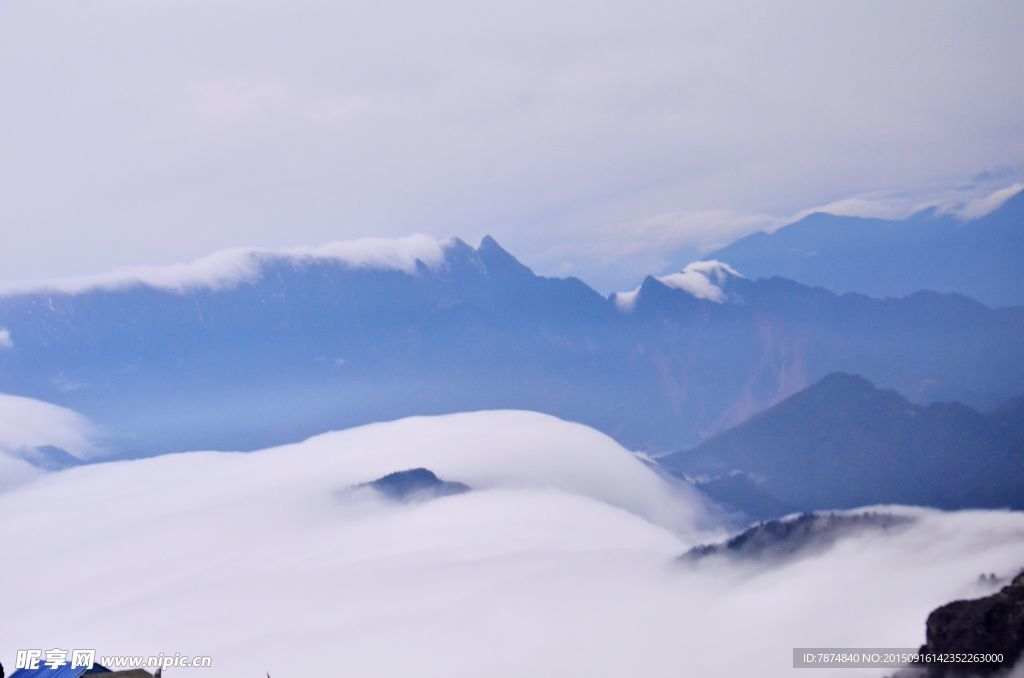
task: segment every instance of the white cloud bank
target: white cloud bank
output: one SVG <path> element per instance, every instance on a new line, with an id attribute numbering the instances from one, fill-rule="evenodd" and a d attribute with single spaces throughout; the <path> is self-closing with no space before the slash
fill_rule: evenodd
<path id="1" fill-rule="evenodd" d="M 0 451 L 0 492 L 26 483 L 41 476 L 44 472 L 16 454 Z"/>
<path id="2" fill-rule="evenodd" d="M 716 260 L 703 260 L 688 264 L 682 271 L 655 278 L 669 287 L 681 290 L 697 298 L 712 301 L 716 303 L 724 303 L 728 298 L 722 286 L 731 277 L 743 278 L 740 273 L 727 264 Z M 636 299 L 640 291 L 639 287 L 634 290 L 614 294 L 614 300 L 619 310 L 630 311 L 635 307 Z"/>
<path id="3" fill-rule="evenodd" d="M 200 288 L 221 289 L 254 279 L 260 274 L 263 262 L 275 258 L 286 258 L 298 264 L 316 261 L 335 261 L 354 268 L 373 268 L 414 273 L 418 261 L 431 268 L 442 263 L 445 249 L 450 241 L 440 241 L 427 235 L 415 234 L 400 238 L 361 238 L 348 241 L 338 241 L 315 247 L 296 247 L 272 251 L 238 248 L 216 252 L 188 263 L 128 267 L 102 274 L 10 285 L 0 288 L 0 294 L 47 291 L 75 294 L 95 290 L 111 290 L 140 285 L 177 292 Z"/>
<path id="4" fill-rule="evenodd" d="M 34 399 L 0 393 L 0 451 L 13 451 L 48 445 L 57 446 L 80 458 L 88 458 L 98 452 L 92 440 L 96 431 L 85 417 L 69 409 Z"/>
<path id="5" fill-rule="evenodd" d="M 14 344 L 10 334 L 9 330 L 4 328 L 0 328 L 0 348 L 12 348 Z"/>
<path id="6" fill-rule="evenodd" d="M 792 646 L 913 646 L 922 641 L 924 617 L 933 607 L 956 597 L 986 593 L 977 583 L 978 573 L 1011 574 L 1024 563 L 1024 514 L 893 509 L 919 518 L 914 527 L 900 534 L 868 533 L 845 539 L 831 550 L 782 565 L 713 563 L 690 568 L 672 560 L 694 542 L 708 538 L 703 508 L 686 489 L 670 485 L 610 439 L 585 427 L 527 412 L 486 412 L 398 421 L 319 436 L 303 443 L 249 454 L 194 453 L 84 467 L 52 475 L 0 496 L 0 540 L 6 557 L 0 587 L 0 657 L 11 658 L 16 647 L 96 647 L 101 653 L 213 655 L 213 668 L 175 674 L 212 676 L 345 674 L 381 677 L 679 677 L 789 676 Z M 478 490 L 421 504 L 393 505 L 341 489 L 391 471 L 426 465 L 444 479 L 467 482 Z M 843 677 L 879 674 L 843 669 Z"/>
<path id="7" fill-rule="evenodd" d="M 961 220 L 977 219 L 991 213 L 1024 188 L 1024 183 L 1015 183 L 1008 185 L 993 184 L 992 179 L 980 182 L 924 194 L 917 194 L 879 191 L 845 198 L 815 207 L 804 209 L 789 217 L 775 220 L 767 225 L 764 230 L 772 231 L 817 212 L 843 216 L 888 219 L 902 219 L 922 210 L 934 209 L 943 214 L 950 214 Z"/>

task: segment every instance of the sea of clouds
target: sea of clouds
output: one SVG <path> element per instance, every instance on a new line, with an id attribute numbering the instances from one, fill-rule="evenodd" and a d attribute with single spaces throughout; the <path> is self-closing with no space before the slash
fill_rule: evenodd
<path id="1" fill-rule="evenodd" d="M 606 436 L 583 426 L 536 413 L 497 411 L 400 420 L 317 436 L 301 443 L 250 453 L 196 452 L 85 466 L 46 475 L 0 493 L 0 542 L 4 563 L 0 586 L 0 658 L 11 663 L 18 648 L 97 649 L 99 653 L 212 655 L 214 667 L 172 675 L 243 676 L 351 675 L 356 676 L 589 676 L 790 676 L 793 647 L 913 647 L 922 642 L 927 612 L 954 598 L 987 594 L 997 585 L 978 582 L 981 572 L 1007 577 L 1024 568 L 1024 514 L 998 511 L 941 512 L 918 508 L 886 507 L 916 519 L 905 530 L 852 533 L 830 548 L 781 562 L 677 561 L 689 547 L 725 536 L 723 516 L 686 485 L 671 481 Z M 444 479 L 469 484 L 474 491 L 420 502 L 396 503 L 351 487 L 391 472 L 425 466 Z M 882 675 L 885 671 L 845 669 L 838 676 Z"/>

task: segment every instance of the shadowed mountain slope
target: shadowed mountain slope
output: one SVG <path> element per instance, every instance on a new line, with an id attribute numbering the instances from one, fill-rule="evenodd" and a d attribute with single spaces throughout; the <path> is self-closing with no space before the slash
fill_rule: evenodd
<path id="1" fill-rule="evenodd" d="M 803 510 L 853 507 L 885 503 L 921 504 L 943 508 L 1000 507 L 1024 508 L 1024 447 L 1002 421 L 958 403 L 936 403 L 922 407 L 909 402 L 895 391 L 879 389 L 861 377 L 837 372 L 732 429 L 714 436 L 697 447 L 659 459 L 663 465 L 686 474 L 715 476 L 740 471 L 758 480 L 758 491 Z"/>

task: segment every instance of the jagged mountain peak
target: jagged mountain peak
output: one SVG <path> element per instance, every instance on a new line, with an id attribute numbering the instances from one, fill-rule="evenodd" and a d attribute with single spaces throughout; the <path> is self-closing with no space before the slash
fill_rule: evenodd
<path id="1" fill-rule="evenodd" d="M 487 233 L 481 240 L 478 250 L 487 250 L 491 249 L 498 250 L 508 253 L 497 241 L 494 237 Z"/>
<path id="2" fill-rule="evenodd" d="M 521 262 L 503 247 L 490 235 L 485 235 L 476 251 L 489 273 L 499 275 L 533 275 L 532 270 Z"/>

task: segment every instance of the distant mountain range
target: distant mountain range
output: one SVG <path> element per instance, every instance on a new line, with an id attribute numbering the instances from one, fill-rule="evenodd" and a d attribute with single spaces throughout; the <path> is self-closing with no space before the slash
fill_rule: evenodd
<path id="1" fill-rule="evenodd" d="M 964 294 L 993 306 L 1024 305 L 1024 191 L 1020 191 L 992 213 L 967 222 L 931 209 L 897 221 L 816 213 L 771 233 L 752 234 L 710 255 L 753 277 L 781 276 L 840 292 L 858 292 L 878 297 L 903 296 L 923 289 Z"/>
<path id="2" fill-rule="evenodd" d="M 65 405 L 92 417 L 109 433 L 108 446 L 116 452 L 147 453 L 187 447 L 255 447 L 299 438 L 323 430 L 412 414 L 506 407 L 534 409 L 589 423 L 638 448 L 671 449 L 739 421 L 836 368 L 860 372 L 922 400 L 955 397 L 989 404 L 1024 389 L 1024 310 L 992 310 L 962 297 L 922 293 L 900 300 L 879 301 L 860 296 L 839 296 L 782 279 L 752 281 L 732 274 L 713 280 L 721 300 L 700 298 L 652 277 L 645 280 L 626 311 L 575 279 L 539 278 L 488 237 L 477 250 L 457 240 L 445 247 L 442 261 L 409 271 L 276 256 L 261 259 L 257 276 L 230 286 L 176 291 L 138 285 L 67 293 L 43 292 L 0 297 L 0 324 L 10 332 L 12 346 L 0 352 L 0 378 L 7 391 Z"/>
<path id="3" fill-rule="evenodd" d="M 838 370 L 857 373 L 920 402 L 954 399 L 987 408 L 1024 391 L 1024 308 L 992 309 L 960 295 L 918 292 L 904 298 L 880 300 L 853 294 L 841 295 L 780 278 L 754 280 L 726 266 L 704 261 L 668 278 L 648 277 L 634 293 L 603 297 L 578 279 L 539 277 L 488 237 L 476 248 L 457 240 L 399 251 L 373 243 L 328 248 L 327 253 L 227 255 L 205 261 L 197 269 L 142 271 L 138 281 L 112 279 L 0 295 L 0 324 L 6 339 L 0 350 L 0 391 L 60 404 L 90 417 L 106 436 L 100 443 L 113 455 L 145 455 L 181 449 L 251 449 L 296 440 L 323 431 L 409 415 L 501 408 L 534 409 L 591 425 L 635 449 L 666 452 L 693 445 Z"/>
<path id="4" fill-rule="evenodd" d="M 717 434 L 696 447 L 658 460 L 665 467 L 691 475 L 730 478 L 730 494 L 715 497 L 760 518 L 771 517 L 774 508 L 766 497 L 785 507 L 774 514 L 795 510 L 836 509 L 888 503 L 918 504 L 950 509 L 1011 507 L 1024 510 L 1024 399 L 1017 398 L 985 415 L 960 403 L 913 404 L 893 390 L 879 389 L 860 376 L 836 372 L 733 428 Z M 711 485 L 713 497 L 718 486 Z"/>

